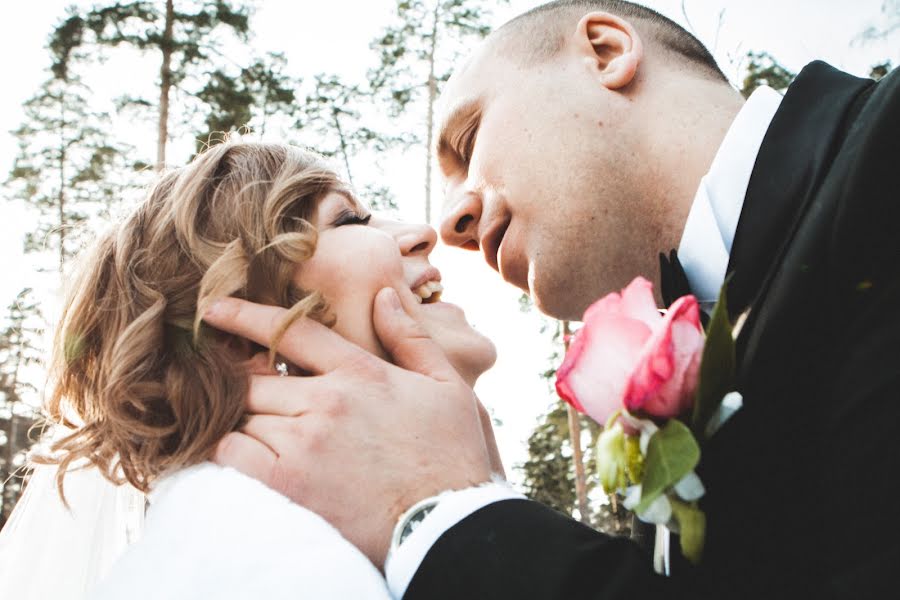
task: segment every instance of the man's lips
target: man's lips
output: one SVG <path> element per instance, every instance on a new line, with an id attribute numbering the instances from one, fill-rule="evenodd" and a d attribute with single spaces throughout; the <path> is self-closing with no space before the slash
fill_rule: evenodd
<path id="1" fill-rule="evenodd" d="M 482 236 L 479 242 L 486 261 L 493 269 L 499 272 L 498 255 L 500 246 L 503 240 L 505 234 L 510 224 L 511 219 L 509 217 L 493 222 Z"/>
<path id="2" fill-rule="evenodd" d="M 504 219 L 491 224 L 481 239 L 481 244 L 486 261 L 494 269 L 499 272 L 504 280 L 528 292 L 528 278 L 527 265 L 522 254 L 516 252 L 514 235 L 508 235 L 511 221 L 508 217 Z"/>

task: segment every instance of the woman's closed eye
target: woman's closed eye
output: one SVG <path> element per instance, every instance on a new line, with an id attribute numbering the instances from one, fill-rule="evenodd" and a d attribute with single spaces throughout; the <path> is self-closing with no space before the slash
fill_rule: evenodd
<path id="1" fill-rule="evenodd" d="M 338 227 L 346 225 L 368 225 L 372 217 L 372 214 L 363 215 L 354 211 L 348 210 L 342 212 L 334 221 L 332 224 L 333 227 Z"/>

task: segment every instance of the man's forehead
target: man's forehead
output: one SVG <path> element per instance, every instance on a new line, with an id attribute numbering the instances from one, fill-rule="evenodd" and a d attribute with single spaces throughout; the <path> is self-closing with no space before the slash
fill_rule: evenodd
<path id="1" fill-rule="evenodd" d="M 466 82 L 469 86 L 474 82 L 482 81 L 486 78 L 500 71 L 504 58 L 497 44 L 490 37 L 475 48 L 462 64 L 454 69 L 448 84 L 449 88 L 460 82 Z"/>
<path id="2" fill-rule="evenodd" d="M 497 81 L 498 60 L 488 52 L 488 44 L 485 44 L 469 57 L 461 67 L 454 71 L 439 99 L 438 110 L 440 117 L 439 123 L 443 129 L 463 113 L 471 112 L 473 105 L 482 103 L 489 96 L 493 86 Z"/>

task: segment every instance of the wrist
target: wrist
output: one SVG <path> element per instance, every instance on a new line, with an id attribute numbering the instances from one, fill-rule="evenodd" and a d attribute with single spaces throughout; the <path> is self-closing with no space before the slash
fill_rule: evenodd
<path id="1" fill-rule="evenodd" d="M 444 492 L 433 498 L 437 503 L 419 523 L 409 532 L 405 538 L 388 553 L 384 571 L 389 587 L 394 597 L 400 598 L 404 595 L 406 588 L 433 545 L 448 531 L 465 518 L 489 504 L 500 501 L 525 498 L 522 494 L 517 492 L 501 478 L 497 477 L 492 481 L 456 491 Z"/>
<path id="2" fill-rule="evenodd" d="M 416 503 L 402 514 L 397 520 L 394 526 L 385 562 L 387 562 L 396 551 L 426 518 L 438 505 L 441 500 L 441 496 L 432 496 Z"/>

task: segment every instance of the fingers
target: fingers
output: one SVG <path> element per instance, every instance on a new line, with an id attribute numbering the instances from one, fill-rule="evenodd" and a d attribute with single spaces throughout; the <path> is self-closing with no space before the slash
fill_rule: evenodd
<path id="1" fill-rule="evenodd" d="M 274 376 L 279 374 L 276 370 L 270 366 L 269 354 L 266 351 L 257 353 L 250 359 L 244 363 L 246 370 L 252 375 L 270 375 Z"/>
<path id="2" fill-rule="evenodd" d="M 314 373 L 323 373 L 331 371 L 358 358 L 364 351 L 321 324 L 307 318 L 302 318 L 295 321 L 286 331 L 276 350 L 297 366 Z M 223 298 L 215 303 L 203 316 L 204 321 L 221 330 L 241 336 L 269 348 L 288 311 L 280 307 L 258 304 L 234 298 Z"/>
<path id="3" fill-rule="evenodd" d="M 296 429 L 292 427 L 292 421 L 291 417 L 272 415 L 251 415 L 242 426 L 240 431 L 266 446 L 270 449 L 273 454 L 278 454 L 278 448 L 283 448 L 285 441 L 289 442 L 291 437 L 296 434 Z"/>
<path id="4" fill-rule="evenodd" d="M 317 398 L 321 396 L 327 392 L 321 389 L 320 380 L 315 377 L 287 377 L 264 375 L 252 376 L 246 403 L 247 410 L 252 413 L 285 416 L 299 416 L 308 411 Z"/>
<path id="5" fill-rule="evenodd" d="M 254 438 L 239 432 L 233 432 L 226 435 L 218 444 L 213 455 L 213 461 L 219 465 L 231 467 L 244 474 L 268 485 L 273 468 L 279 456 L 268 446 Z"/>
<path id="6" fill-rule="evenodd" d="M 382 344 L 397 365 L 405 369 L 415 371 L 441 381 L 447 381 L 457 378 L 455 371 L 440 348 L 428 335 L 422 326 L 408 315 L 403 309 L 396 291 L 391 288 L 383 288 L 376 297 L 373 319 L 376 332 Z"/>

